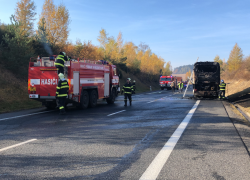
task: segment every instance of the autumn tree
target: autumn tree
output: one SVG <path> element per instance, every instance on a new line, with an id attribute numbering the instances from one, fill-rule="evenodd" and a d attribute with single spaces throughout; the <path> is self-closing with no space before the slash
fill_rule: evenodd
<path id="1" fill-rule="evenodd" d="M 33 44 L 33 46 L 35 50 L 36 54 L 38 54 L 44 56 L 52 55 L 53 53 L 53 52 L 49 44 L 50 44 L 48 40 L 48 33 L 47 31 L 45 19 L 43 18 L 41 23 L 39 25 L 37 32 L 35 36 L 36 41 Z"/>
<path id="2" fill-rule="evenodd" d="M 40 24 L 42 23 L 42 19 L 44 18 L 46 23 L 46 27 L 48 35 L 48 39 L 51 45 L 65 45 L 66 42 L 68 37 L 69 31 L 69 22 L 70 24 L 69 12 L 63 4 L 61 4 L 57 7 L 58 6 L 54 5 L 53 0 L 45 0 L 43 7 L 42 14 L 41 12 L 39 23 Z"/>
<path id="3" fill-rule="evenodd" d="M 188 80 L 189 79 L 191 75 L 191 71 L 189 70 L 190 71 L 186 72 L 186 80 Z"/>
<path id="4" fill-rule="evenodd" d="M 14 15 L 12 15 L 11 18 L 11 24 L 7 26 L 6 31 L 2 38 L 2 41 L 0 45 L 0 52 L 2 52 L 2 57 L 5 61 L 5 68 L 9 70 L 16 74 L 16 73 L 20 73 L 18 75 L 21 77 L 25 77 L 27 74 L 27 68 L 29 60 L 29 58 L 33 56 L 33 52 L 31 46 L 30 46 L 32 39 L 22 34 L 22 32 L 21 23 L 15 19 Z"/>
<path id="5" fill-rule="evenodd" d="M 172 68 L 171 63 L 172 62 L 168 61 L 165 66 L 163 71 L 163 75 L 168 76 L 172 74 L 172 69 L 171 71 Z"/>
<path id="6" fill-rule="evenodd" d="M 123 43 L 122 34 L 120 31 L 119 33 L 116 40 L 117 45 L 118 49 L 117 56 L 118 61 L 119 61 L 124 57 L 123 52 Z"/>
<path id="7" fill-rule="evenodd" d="M 220 58 L 217 54 L 214 59 L 214 62 L 218 62 L 220 66 L 220 73 L 222 73 L 225 69 L 225 62 L 221 59 Z"/>
<path id="8" fill-rule="evenodd" d="M 19 0 L 21 1 L 17 2 L 17 8 L 15 10 L 15 19 L 21 23 L 20 26 L 20 28 L 23 32 L 23 34 L 31 34 L 33 33 L 33 29 L 36 12 L 35 11 L 36 7 L 34 3 L 34 1 L 28 0 Z"/>
<path id="9" fill-rule="evenodd" d="M 113 62 L 117 62 L 119 50 L 118 49 L 118 45 L 114 38 L 115 37 L 109 37 L 107 43 L 105 45 L 105 58 L 106 58 L 112 61 Z"/>
<path id="10" fill-rule="evenodd" d="M 223 65 L 223 61 L 220 59 L 219 55 L 216 55 L 214 59 L 214 62 L 218 62 L 220 65 L 221 67 Z"/>
<path id="11" fill-rule="evenodd" d="M 238 43 L 236 43 L 231 52 L 229 56 L 229 58 L 227 62 L 228 64 L 228 69 L 229 71 L 233 71 L 238 70 L 241 65 L 243 57 L 242 51 L 240 47 L 236 44 Z"/>
<path id="12" fill-rule="evenodd" d="M 98 32 L 100 33 L 97 39 L 102 47 L 105 48 L 105 46 L 108 41 L 108 34 L 107 34 L 105 29 L 102 29 Z"/>
<path id="13" fill-rule="evenodd" d="M 149 45 L 148 45 L 143 42 L 141 42 L 138 47 L 138 50 L 143 52 L 144 53 L 149 49 Z"/>
<path id="14" fill-rule="evenodd" d="M 139 63 L 140 62 L 136 61 L 136 56 L 137 46 L 135 46 L 132 42 L 129 42 L 125 43 L 123 48 L 124 50 L 124 56 L 127 58 L 125 62 L 126 62 L 127 66 L 130 67 L 130 68 L 135 70 L 138 67 Z"/>

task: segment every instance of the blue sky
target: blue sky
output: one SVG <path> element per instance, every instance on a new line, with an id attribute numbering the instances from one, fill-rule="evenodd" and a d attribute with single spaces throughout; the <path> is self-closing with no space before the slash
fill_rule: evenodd
<path id="1" fill-rule="evenodd" d="M 167 62 L 169 60 L 174 68 L 183 65 L 193 64 L 199 56 L 199 61 L 212 61 L 217 54 L 222 59 L 227 60 L 234 45 L 237 43 L 242 50 L 245 56 L 250 56 L 250 0 L 149 0 L 132 0 L 121 1 L 109 0 L 87 0 L 54 0 L 55 5 L 62 3 L 66 6 L 69 11 L 71 20 L 69 39 L 74 42 L 78 39 L 85 41 L 91 40 L 94 45 L 99 45 L 97 38 L 101 29 L 104 28 L 109 35 L 116 37 L 121 30 L 124 42 L 132 41 L 136 46 L 143 42 L 149 45 L 152 51 L 163 58 Z M 9 17 L 15 12 L 16 4 L 19 0 L 0 0 L 0 19 L 2 23 L 10 23 Z M 42 9 L 43 1 L 35 0 L 37 15 L 37 22 Z"/>

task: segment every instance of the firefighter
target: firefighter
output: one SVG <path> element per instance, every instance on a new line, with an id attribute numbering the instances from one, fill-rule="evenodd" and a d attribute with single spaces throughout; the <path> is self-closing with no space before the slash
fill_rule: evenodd
<path id="1" fill-rule="evenodd" d="M 60 73 L 64 74 L 64 65 L 65 61 L 66 61 L 70 60 L 66 57 L 66 53 L 64 52 L 60 52 L 58 56 L 56 57 L 55 66 L 57 68 L 58 74 L 59 75 Z"/>
<path id="2" fill-rule="evenodd" d="M 171 85 L 172 91 L 173 92 L 175 92 L 175 82 L 173 81 Z"/>
<path id="3" fill-rule="evenodd" d="M 135 94 L 136 87 L 135 84 L 136 81 L 134 80 L 132 84 L 133 88 L 133 90 L 132 94 Z"/>
<path id="4" fill-rule="evenodd" d="M 183 82 L 180 82 L 179 85 L 179 92 L 182 92 L 183 88 Z"/>
<path id="5" fill-rule="evenodd" d="M 226 83 L 224 83 L 224 80 L 221 80 L 221 84 L 219 85 L 220 89 L 219 94 L 219 99 L 225 99 L 225 95 Z"/>
<path id="6" fill-rule="evenodd" d="M 133 86 L 130 81 L 132 80 L 129 78 L 127 78 L 127 81 L 125 85 L 123 86 L 124 98 L 125 105 L 123 106 L 127 106 L 127 98 L 128 98 L 130 102 L 130 107 L 132 104 L 132 96 L 131 98 L 132 94 L 133 90 L 134 92 L 133 87 Z"/>
<path id="7" fill-rule="evenodd" d="M 177 84 L 179 93 L 180 93 L 180 90 L 181 86 L 179 85 L 181 85 L 179 81 Z"/>
<path id="8" fill-rule="evenodd" d="M 59 73 L 59 83 L 58 81 L 56 96 L 59 101 L 59 106 L 60 114 L 64 114 L 65 112 L 65 103 L 67 95 L 68 95 L 69 85 L 67 81 L 62 73 Z"/>

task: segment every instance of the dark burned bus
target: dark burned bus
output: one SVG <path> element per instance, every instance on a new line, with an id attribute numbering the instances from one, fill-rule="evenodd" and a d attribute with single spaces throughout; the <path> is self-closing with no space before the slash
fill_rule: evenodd
<path id="1" fill-rule="evenodd" d="M 219 63 L 215 62 L 196 62 L 194 65 L 194 70 L 193 89 L 193 93 L 194 97 L 218 97 L 219 86 L 220 82 L 220 67 Z"/>

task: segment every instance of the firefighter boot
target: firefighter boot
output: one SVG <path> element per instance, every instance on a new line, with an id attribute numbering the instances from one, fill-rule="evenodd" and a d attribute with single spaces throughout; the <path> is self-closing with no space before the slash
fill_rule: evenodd
<path id="1" fill-rule="evenodd" d="M 132 105 L 132 101 L 130 101 L 130 107 Z"/>
<path id="2" fill-rule="evenodd" d="M 126 100 L 124 106 L 127 106 L 127 102 Z"/>

